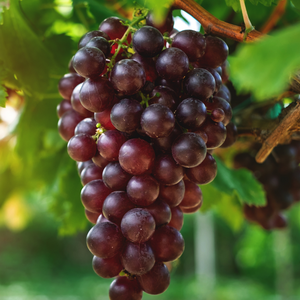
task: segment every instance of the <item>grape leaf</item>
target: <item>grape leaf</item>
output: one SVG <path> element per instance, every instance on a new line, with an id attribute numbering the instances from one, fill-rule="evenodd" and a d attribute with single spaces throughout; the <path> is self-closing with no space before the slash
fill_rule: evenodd
<path id="1" fill-rule="evenodd" d="M 218 173 L 216 177 L 212 183 L 210 183 L 213 187 L 222 192 L 230 196 L 236 194 L 239 199 L 241 203 L 245 203 L 249 205 L 262 206 L 266 205 L 265 194 L 261 184 L 255 179 L 251 172 L 245 169 L 233 170 L 226 167 L 224 163 L 219 159 L 215 157 L 217 163 L 218 169 Z"/>
<path id="2" fill-rule="evenodd" d="M 81 202 L 80 198 L 81 184 L 76 169 L 76 163 L 69 158 L 67 153 L 64 148 L 59 160 L 55 160 L 58 167 L 55 179 L 52 185 L 50 185 L 47 195 L 50 210 L 54 213 L 61 225 L 59 229 L 59 235 L 68 235 L 75 234 L 77 231 L 86 229 L 88 223 L 85 217 L 84 208 Z"/>
<path id="3" fill-rule="evenodd" d="M 264 5 L 265 6 L 271 6 L 273 4 L 278 2 L 278 0 L 250 0 L 251 3 L 255 5 L 259 4 L 259 3 Z M 225 1 L 227 5 L 232 7 L 235 11 L 237 11 L 241 10 L 240 4 L 240 0 L 225 0 Z"/>
<path id="4" fill-rule="evenodd" d="M 288 86 L 290 75 L 300 67 L 300 58 L 298 50 L 300 46 L 300 25 L 298 24 L 276 32 L 273 36 L 269 36 L 255 43 L 240 46 L 235 56 L 229 58 L 231 69 L 231 78 L 236 89 L 240 92 L 251 92 L 259 100 L 264 100 L 278 95 L 284 91 Z"/>
<path id="5" fill-rule="evenodd" d="M 291 0 L 292 5 L 296 8 L 299 9 L 300 9 L 300 0 Z"/>
<path id="6" fill-rule="evenodd" d="M 22 85 L 23 89 L 27 91 L 31 94 L 44 94 L 48 87 L 51 75 L 62 73 L 58 66 L 51 53 L 44 44 L 37 36 L 29 26 L 20 11 L 17 0 L 11 0 L 9 9 L 5 9 L 3 16 L 3 23 L 0 27 L 0 43 L 2 46 L 0 49 L 0 57 L 5 64 L 5 68 L 16 76 Z"/>
<path id="7" fill-rule="evenodd" d="M 232 195 L 226 194 L 216 188 L 211 184 L 200 186 L 203 194 L 203 204 L 200 210 L 200 212 L 204 213 L 209 210 L 214 209 L 234 231 L 238 231 L 241 227 L 244 221 L 244 218 L 241 204 L 236 193 Z"/>

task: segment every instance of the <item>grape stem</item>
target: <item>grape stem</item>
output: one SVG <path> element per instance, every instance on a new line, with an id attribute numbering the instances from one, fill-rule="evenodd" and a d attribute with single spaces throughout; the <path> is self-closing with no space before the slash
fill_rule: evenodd
<path id="1" fill-rule="evenodd" d="M 229 38 L 236 41 L 241 42 L 245 41 L 246 42 L 252 42 L 258 40 L 264 36 L 260 31 L 254 30 L 248 33 L 246 37 L 244 35 L 244 31 L 242 27 L 235 25 L 222 21 L 215 17 L 207 11 L 201 6 L 193 0 L 174 0 L 173 8 L 177 9 L 181 9 L 185 11 L 190 14 L 200 22 L 204 29 L 207 33 L 211 33 L 224 38 Z"/>
<path id="2" fill-rule="evenodd" d="M 252 32 L 250 31 L 254 30 L 254 26 L 252 25 L 250 20 L 248 14 L 245 4 L 245 2 L 244 0 L 240 0 L 240 2 L 243 18 L 245 26 L 244 38 L 243 40 L 244 42 L 249 32 Z"/>
<path id="3" fill-rule="evenodd" d="M 274 147 L 281 143 L 285 143 L 286 141 L 291 139 L 291 133 L 295 130 L 299 130 L 298 126 L 298 122 L 300 118 L 300 101 L 292 102 L 286 109 L 284 109 L 278 119 L 279 122 L 263 142 L 262 146 L 256 156 L 256 161 L 260 163 L 264 162 L 265 160 L 272 151 Z"/>
<path id="4" fill-rule="evenodd" d="M 126 42 L 129 34 L 134 30 L 136 29 L 132 27 L 136 25 L 139 23 L 144 19 L 145 19 L 148 13 L 148 10 L 144 10 L 142 14 L 132 21 L 128 26 L 128 28 L 124 34 L 121 39 L 117 40 L 118 46 L 115 52 L 110 61 L 108 68 L 108 72 L 110 71 L 112 67 L 115 63 L 115 60 L 120 51 L 122 47 L 122 44 Z"/>

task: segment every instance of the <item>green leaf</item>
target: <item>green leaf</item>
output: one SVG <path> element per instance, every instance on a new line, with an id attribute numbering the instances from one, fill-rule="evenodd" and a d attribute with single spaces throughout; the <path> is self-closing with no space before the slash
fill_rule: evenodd
<path id="1" fill-rule="evenodd" d="M 88 223 L 85 216 L 83 206 L 80 199 L 80 192 L 82 187 L 79 178 L 76 168 L 76 163 L 69 158 L 66 150 L 64 148 L 60 155 L 60 159 L 56 158 L 56 163 L 58 167 L 54 182 L 50 184 L 48 189 L 46 189 L 45 195 L 47 195 L 46 199 L 51 212 L 53 213 L 61 224 L 58 232 L 62 235 L 68 235 L 75 234 L 77 231 L 86 229 Z"/>
<path id="2" fill-rule="evenodd" d="M 222 192 L 216 188 L 211 184 L 200 186 L 203 194 L 203 204 L 199 212 L 205 212 L 209 210 L 214 209 L 226 222 L 234 231 L 240 230 L 244 221 L 244 218 L 242 210 L 241 204 L 236 194 L 230 195 L 226 193 Z"/>
<path id="3" fill-rule="evenodd" d="M 225 1 L 227 5 L 232 7 L 234 11 L 238 11 L 241 10 L 240 4 L 239 0 L 225 0 Z"/>
<path id="4" fill-rule="evenodd" d="M 23 15 L 20 11 L 17 0 L 11 0 L 9 9 L 5 9 L 3 16 L 3 25 L 0 25 L 0 43 L 2 46 L 0 49 L 0 56 L 5 65 L 5 68 L 10 72 L 12 72 L 22 85 L 23 89 L 27 90 L 31 94 L 43 94 L 48 89 L 50 77 L 61 72 L 56 62 L 53 58 L 52 54 L 44 44 L 37 36 L 27 23 Z"/>
<path id="5" fill-rule="evenodd" d="M 300 48 L 300 23 L 277 32 L 273 36 L 269 36 L 255 43 L 240 46 L 235 56 L 229 58 L 231 69 L 231 78 L 236 88 L 241 92 L 251 92 L 259 100 L 264 100 L 276 96 L 285 91 L 288 87 L 290 76 L 294 72 L 300 67 L 300 58 L 298 49 Z"/>
<path id="6" fill-rule="evenodd" d="M 270 5 L 275 4 L 279 1 L 277 0 L 250 0 L 251 3 L 255 5 L 258 5 L 259 3 L 265 6 L 272 6 Z M 241 10 L 240 4 L 240 0 L 225 0 L 225 1 L 227 5 L 232 7 L 235 11 L 237 11 Z M 247 3 L 246 4 L 247 6 Z"/>
<path id="7" fill-rule="evenodd" d="M 236 195 L 241 203 L 245 203 L 249 205 L 262 206 L 266 205 L 265 194 L 262 185 L 255 179 L 251 172 L 245 169 L 234 170 L 227 168 L 223 162 L 219 159 L 215 157 L 217 163 L 218 169 L 218 173 L 211 185 L 218 190 L 230 196 Z"/>

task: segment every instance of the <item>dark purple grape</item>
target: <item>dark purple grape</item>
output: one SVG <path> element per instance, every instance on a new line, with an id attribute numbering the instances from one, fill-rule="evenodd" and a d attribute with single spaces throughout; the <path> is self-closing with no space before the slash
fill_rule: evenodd
<path id="1" fill-rule="evenodd" d="M 107 130 L 112 130 L 116 129 L 111 122 L 110 117 L 111 109 L 113 108 L 109 108 L 101 112 L 94 113 L 94 118 L 97 122 L 101 124 L 101 127 Z"/>
<path id="2" fill-rule="evenodd" d="M 118 103 L 113 106 L 112 111 L 111 109 L 110 119 L 114 127 L 118 130 L 122 132 L 126 132 L 129 133 L 135 131 L 140 125 L 140 118 L 143 111 L 143 109 L 141 105 L 138 101 L 132 99 L 128 99 L 126 98 L 124 99 L 123 99 Z"/>
<path id="3" fill-rule="evenodd" d="M 171 147 L 174 141 L 182 132 L 181 127 L 180 129 L 178 125 L 177 128 L 175 123 L 175 126 L 172 132 L 166 137 L 159 138 L 155 138 L 152 140 L 153 146 L 156 152 L 159 153 L 163 152 L 164 153 L 171 153 Z"/>
<path id="4" fill-rule="evenodd" d="M 144 85 L 146 81 L 146 75 L 144 70 L 142 66 L 137 62 L 131 59 L 122 59 L 116 63 L 111 71 L 110 76 L 110 81 L 112 85 L 115 90 L 124 94 L 125 95 L 132 95 L 138 92 Z"/>
<path id="5" fill-rule="evenodd" d="M 96 37 L 101 37 L 107 40 L 111 39 L 110 38 L 105 32 L 98 30 L 94 30 L 96 31 L 90 31 L 83 35 L 78 44 L 78 49 L 79 49 L 86 46 L 90 40 Z"/>
<path id="6" fill-rule="evenodd" d="M 204 123 L 203 123 L 199 129 L 199 131 L 201 131 L 205 132 L 207 136 L 207 140 L 206 145 L 207 149 L 214 149 L 220 147 L 224 142 L 226 138 L 226 128 L 222 122 L 217 123 L 213 121 L 209 118 L 207 118 Z"/>
<path id="7" fill-rule="evenodd" d="M 92 159 L 92 158 L 96 153 L 97 148 L 94 140 L 91 136 L 84 134 L 80 134 L 73 136 L 69 141 L 67 146 L 67 150 L 69 155 L 73 160 L 78 161 L 86 161 Z"/>
<path id="8" fill-rule="evenodd" d="M 232 112 L 230 104 L 225 100 L 222 98 L 215 96 L 211 98 L 204 101 L 205 106 L 208 111 L 212 111 L 217 108 L 219 108 L 223 110 L 225 114 L 225 117 L 223 121 L 221 122 L 223 122 L 225 126 L 229 123 L 232 117 Z"/>
<path id="9" fill-rule="evenodd" d="M 149 294 L 156 295 L 164 292 L 168 287 L 170 283 L 170 275 L 168 269 L 165 264 L 159 262 L 154 265 L 154 266 L 150 271 L 145 274 L 142 275 L 137 277 L 140 284 L 142 288 L 145 292 Z"/>
<path id="10" fill-rule="evenodd" d="M 106 38 L 100 36 L 96 36 L 89 41 L 86 46 L 89 47 L 93 47 L 97 48 L 102 51 L 106 58 L 109 57 L 111 50 L 110 44 Z"/>
<path id="11" fill-rule="evenodd" d="M 109 258 L 114 256 L 121 252 L 124 244 L 125 240 L 118 226 L 110 222 L 104 222 L 102 223 L 98 223 L 93 227 L 91 229 L 88 233 L 87 238 L 87 246 L 89 250 L 92 254 L 102 258 Z"/>
<path id="12" fill-rule="evenodd" d="M 175 81 L 180 80 L 187 74 L 189 67 L 189 60 L 186 54 L 181 50 L 177 48 L 168 48 L 161 52 L 156 61 L 156 69 L 157 71 L 159 76 L 168 80 Z"/>
<path id="13" fill-rule="evenodd" d="M 209 71 L 213 76 L 215 80 L 216 85 L 215 89 L 215 93 L 217 93 L 219 90 L 222 84 L 222 78 L 220 74 L 216 71 L 217 70 L 209 67 L 202 67 L 205 69 Z"/>
<path id="14" fill-rule="evenodd" d="M 74 55 L 70 60 L 68 66 L 69 73 L 76 73 L 75 69 L 73 67 L 73 59 Z"/>
<path id="15" fill-rule="evenodd" d="M 175 117 L 172 111 L 167 107 L 160 104 L 152 104 L 145 109 L 141 116 L 140 123 L 141 121 L 141 126 L 144 132 L 149 136 L 153 138 L 157 138 L 164 137 L 168 136 L 172 131 L 174 127 L 175 123 Z"/>
<path id="16" fill-rule="evenodd" d="M 171 207 L 171 212 L 172 216 L 170 221 L 167 225 L 173 227 L 179 231 L 180 231 L 183 225 L 184 221 L 183 213 L 180 207 L 173 207 L 172 209 Z"/>
<path id="17" fill-rule="evenodd" d="M 110 221 L 106 219 L 103 215 L 104 214 L 100 214 L 97 220 L 97 223 L 110 222 Z"/>
<path id="18" fill-rule="evenodd" d="M 85 208 L 91 212 L 97 213 L 101 213 L 104 201 L 108 195 L 113 191 L 105 185 L 102 180 L 98 179 L 100 180 L 95 180 L 91 181 L 85 185 L 81 191 L 81 200 Z"/>
<path id="19" fill-rule="evenodd" d="M 104 183 L 110 188 L 115 191 L 119 191 L 126 190 L 126 187 L 128 182 L 132 176 L 132 175 L 124 171 L 120 165 L 119 162 L 110 162 L 104 169 L 102 174 Z"/>
<path id="20" fill-rule="evenodd" d="M 74 56 L 73 61 L 73 66 L 77 73 L 82 76 L 86 78 L 94 78 L 99 76 L 103 71 L 106 65 L 106 60 L 105 56 L 101 50 L 97 48 L 93 47 L 87 47 L 87 46 L 78 50 Z"/>
<path id="21" fill-rule="evenodd" d="M 169 11 L 165 18 L 163 22 L 160 23 L 156 20 L 154 15 L 153 12 L 149 12 L 146 18 L 146 24 L 149 26 L 151 26 L 157 29 L 163 34 L 166 32 L 171 32 L 173 28 L 174 22 L 173 16 L 172 15 L 172 11 Z"/>
<path id="22" fill-rule="evenodd" d="M 159 227 L 168 224 L 171 218 L 171 210 L 169 206 L 163 201 L 159 199 L 157 199 L 154 203 L 144 208 L 146 210 L 152 215 L 155 221 L 156 225 L 156 227 Z"/>
<path id="23" fill-rule="evenodd" d="M 222 98 L 228 102 L 229 103 L 231 103 L 231 94 L 229 90 L 226 85 L 222 84 L 219 91 L 218 92 L 215 96 Z"/>
<path id="24" fill-rule="evenodd" d="M 88 183 L 93 180 L 102 179 L 102 176 L 103 168 L 98 167 L 98 166 L 93 163 L 92 163 L 82 170 L 82 171 L 80 175 L 82 185 L 86 185 Z"/>
<path id="25" fill-rule="evenodd" d="M 109 299 L 112 300 L 141 300 L 142 298 L 142 290 L 136 279 L 129 278 L 125 277 L 118 277 L 111 283 L 109 291 Z"/>
<path id="26" fill-rule="evenodd" d="M 143 68 L 145 72 L 147 81 L 153 82 L 156 80 L 157 76 L 157 72 L 155 67 L 155 63 L 153 59 L 154 58 L 144 57 L 142 56 L 137 53 L 136 53 L 130 58 L 132 59 L 140 64 Z M 143 89 L 143 91 L 145 87 L 144 85 Z"/>
<path id="27" fill-rule="evenodd" d="M 134 208 L 136 207 L 133 204 L 129 199 L 125 191 L 114 191 L 107 196 L 103 204 L 103 209 L 102 207 L 103 214 L 105 218 L 114 223 L 120 225 L 122 219 L 125 213 Z"/>
<path id="28" fill-rule="evenodd" d="M 93 161 L 92 160 L 88 160 L 88 161 L 81 162 L 77 162 L 77 166 L 78 174 L 81 175 L 82 171 L 87 167 L 92 164 L 93 164 Z"/>
<path id="29" fill-rule="evenodd" d="M 223 143 L 220 147 L 222 148 L 226 148 L 232 146 L 235 142 L 237 140 L 238 134 L 237 128 L 234 123 L 229 123 L 226 127 L 226 132 L 227 132 L 225 141 Z"/>
<path id="30" fill-rule="evenodd" d="M 186 169 L 186 174 L 189 179 L 194 182 L 198 184 L 207 184 L 211 182 L 216 177 L 217 173 L 217 166 L 216 162 L 211 154 L 207 153 L 206 157 L 202 163 L 196 167 L 188 169 Z"/>
<path id="31" fill-rule="evenodd" d="M 184 180 L 185 188 L 185 193 L 183 199 L 179 205 L 180 208 L 187 209 L 195 207 L 201 204 L 202 204 L 203 198 L 202 192 L 199 186 L 195 183 L 188 180 Z"/>
<path id="32" fill-rule="evenodd" d="M 83 133 L 87 135 L 88 135 L 92 136 L 96 134 L 96 132 L 97 126 L 96 128 L 97 122 L 92 118 L 85 118 L 76 126 L 75 131 L 74 130 L 75 135 Z"/>
<path id="33" fill-rule="evenodd" d="M 151 237 L 155 230 L 156 225 L 153 216 L 147 211 L 141 208 L 134 208 L 126 213 L 123 217 L 121 223 L 121 229 L 122 233 L 126 239 L 134 243 L 138 243 L 138 244 L 146 242 Z"/>
<path id="34" fill-rule="evenodd" d="M 152 91 L 150 95 L 151 99 L 148 102 L 149 105 L 154 104 L 160 104 L 165 106 L 169 108 L 170 110 L 175 111 L 177 104 L 179 101 L 178 96 L 175 91 L 170 88 L 166 86 L 156 86 Z"/>
<path id="35" fill-rule="evenodd" d="M 186 53 L 188 57 L 190 62 L 193 62 L 199 59 L 199 58 L 205 54 L 206 41 L 205 37 L 199 32 L 197 32 L 193 30 L 184 30 L 180 32 L 179 32 L 175 35 L 173 39 L 172 46 L 180 49 Z"/>
<path id="36" fill-rule="evenodd" d="M 81 83 L 75 87 L 72 94 L 71 98 L 71 102 L 73 109 L 79 113 L 87 118 L 93 116 L 93 113 L 85 108 L 86 107 L 83 107 L 80 101 L 80 97 L 79 97 L 81 86 L 82 88 L 83 83 Z"/>
<path id="37" fill-rule="evenodd" d="M 196 68 L 192 70 L 186 75 L 186 76 L 184 80 L 184 87 L 186 92 L 188 96 L 197 98 L 200 100 L 204 100 L 212 96 L 215 90 L 215 80 L 212 74 L 206 70 L 201 68 Z"/>
<path id="38" fill-rule="evenodd" d="M 80 175 L 81 179 L 82 185 L 86 185 L 88 183 L 93 180 L 102 179 L 102 176 L 103 168 L 98 167 L 98 166 L 93 163 L 93 164 L 88 165 L 86 168 L 84 168 Z"/>
<path id="39" fill-rule="evenodd" d="M 97 147 L 99 152 L 102 157 L 109 161 L 114 161 L 118 160 L 119 152 L 120 149 L 122 145 L 126 142 L 126 138 L 123 134 L 116 130 L 109 130 L 101 134 L 97 142 Z"/>
<path id="40" fill-rule="evenodd" d="M 221 39 L 217 37 L 211 36 L 206 36 L 206 48 L 205 53 L 198 61 L 199 64 L 213 68 L 216 68 L 224 63 L 227 58 L 229 50 L 227 44 Z"/>
<path id="41" fill-rule="evenodd" d="M 103 158 L 98 151 L 97 151 L 95 156 L 92 159 L 92 160 L 94 163 L 95 164 L 101 168 L 105 168 L 105 167 L 109 162 L 109 161 Z"/>
<path id="42" fill-rule="evenodd" d="M 119 40 L 123 36 L 127 29 L 127 26 L 123 25 L 121 19 L 117 17 L 109 17 L 102 21 L 100 25 L 99 26 L 99 30 L 104 32 L 108 35 L 111 40 L 118 38 Z"/>
<path id="43" fill-rule="evenodd" d="M 183 198 L 185 193 L 185 185 L 183 180 L 180 181 L 180 182 L 174 185 L 161 185 L 160 187 L 159 198 L 165 202 L 172 208 L 178 205 L 179 205 Z"/>
<path id="44" fill-rule="evenodd" d="M 70 102 L 71 101 L 66 100 L 62 100 L 57 106 L 57 114 L 60 119 L 62 116 L 66 111 L 73 110 L 72 106 Z"/>
<path id="45" fill-rule="evenodd" d="M 141 139 L 134 138 L 129 140 L 124 143 L 120 149 L 119 154 L 119 162 L 122 168 L 127 172 L 133 175 L 140 175 L 150 170 L 151 170 L 154 160 L 155 154 L 153 149 L 149 143 Z"/>
<path id="46" fill-rule="evenodd" d="M 195 98 L 187 98 L 182 101 L 178 106 L 176 112 L 176 119 L 181 126 L 188 129 L 193 130 L 195 130 L 201 126 L 201 125 L 204 121 L 206 117 L 206 108 L 202 101 L 199 100 Z"/>
<path id="47" fill-rule="evenodd" d="M 183 207 L 180 208 L 183 213 L 186 214 L 191 214 L 196 212 L 199 211 L 200 207 L 201 209 L 202 203 L 202 202 L 197 205 L 191 208 L 187 208 Z"/>
<path id="48" fill-rule="evenodd" d="M 59 82 L 58 87 L 59 92 L 62 97 L 63 98 L 70 101 L 73 91 L 76 86 L 84 81 L 84 77 L 81 76 L 76 73 L 69 73 L 67 74 L 66 74 L 61 78 Z"/>
<path id="49" fill-rule="evenodd" d="M 94 255 L 92 263 L 94 271 L 97 275 L 103 278 L 111 278 L 117 276 L 124 269 L 121 263 L 120 255 L 118 253 L 118 255 L 108 258 L 102 258 L 95 256 Z"/>
<path id="50" fill-rule="evenodd" d="M 195 133 L 191 132 L 186 132 L 188 133 L 184 133 L 177 137 L 172 146 L 172 155 L 175 161 L 180 165 L 187 168 L 191 168 L 196 166 L 200 164 L 204 159 L 207 151 L 206 146 L 204 142 L 200 136 Z"/>
<path id="51" fill-rule="evenodd" d="M 92 112 L 99 112 L 103 111 L 108 108 L 113 104 L 114 100 L 114 91 L 109 81 L 100 77 L 96 79 L 87 79 L 82 86 L 80 93 L 80 100 L 82 105 L 88 110 Z"/>
<path id="52" fill-rule="evenodd" d="M 100 214 L 101 213 L 97 213 L 91 212 L 86 209 L 85 208 L 85 213 L 86 217 L 89 221 L 90 222 L 93 224 L 96 224 L 98 218 Z"/>
<path id="53" fill-rule="evenodd" d="M 165 262 L 172 261 L 179 258 L 182 254 L 184 250 L 184 240 L 182 236 L 179 231 L 172 227 L 168 226 L 162 226 L 164 227 L 157 228 L 152 236 L 149 241 L 151 247 L 154 253 L 155 257 L 157 261 Z"/>
<path id="54" fill-rule="evenodd" d="M 65 112 L 60 119 L 58 123 L 58 128 L 60 136 L 66 141 L 69 141 L 74 135 L 74 131 L 79 122 L 83 120 L 84 118 L 85 117 L 81 115 L 72 109 Z"/>
<path id="55" fill-rule="evenodd" d="M 135 205 L 142 206 L 147 206 L 153 203 L 157 198 L 159 194 L 159 185 L 158 183 L 152 176 L 148 175 L 142 175 L 138 176 L 133 176 L 129 181 L 127 185 L 127 193 L 129 198 Z"/>
<path id="56" fill-rule="evenodd" d="M 217 122 L 221 122 L 223 121 L 225 117 L 225 113 L 223 109 L 220 108 L 216 108 L 211 111 L 210 119 L 211 117 L 212 121 Z"/>
<path id="57" fill-rule="evenodd" d="M 169 80 L 159 77 L 155 80 L 156 86 L 163 86 L 168 87 L 175 91 L 178 95 L 181 91 L 181 81 L 173 81 Z"/>
<path id="58" fill-rule="evenodd" d="M 183 167 L 176 163 L 172 156 L 170 155 L 164 154 L 166 155 L 161 155 L 155 158 L 155 159 L 152 172 L 156 180 L 162 184 L 169 185 L 173 185 L 178 183 L 179 181 L 183 179 L 184 173 Z"/>
<path id="59" fill-rule="evenodd" d="M 134 33 L 132 40 L 132 44 L 136 52 L 143 56 L 148 57 L 153 57 L 159 54 L 161 51 L 164 45 L 164 40 L 162 35 L 159 30 L 151 26 L 143 26 Z"/>
<path id="60" fill-rule="evenodd" d="M 146 273 L 151 270 L 155 263 L 155 259 L 154 254 L 151 248 L 147 243 L 143 243 L 135 244 L 127 241 L 124 248 L 122 252 L 121 260 L 124 267 L 129 273 L 136 275 L 141 275 Z"/>

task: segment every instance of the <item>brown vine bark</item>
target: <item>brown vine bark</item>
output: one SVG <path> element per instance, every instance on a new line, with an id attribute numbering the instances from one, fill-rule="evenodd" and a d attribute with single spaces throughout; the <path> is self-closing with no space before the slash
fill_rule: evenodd
<path id="1" fill-rule="evenodd" d="M 192 0 L 175 0 L 173 4 L 173 8 L 177 9 L 181 9 L 185 11 L 191 15 L 200 22 L 204 29 L 207 33 L 211 33 L 221 37 L 228 38 L 232 39 L 239 42 L 244 42 L 244 34 L 243 30 L 241 26 L 234 25 L 220 20 L 215 17 L 194 1 Z M 247 36 L 245 40 L 247 42 L 252 42 L 257 40 L 263 37 L 263 34 L 256 30 L 252 30 Z"/>

